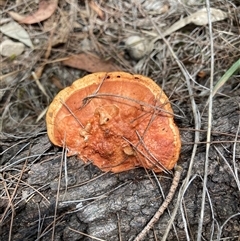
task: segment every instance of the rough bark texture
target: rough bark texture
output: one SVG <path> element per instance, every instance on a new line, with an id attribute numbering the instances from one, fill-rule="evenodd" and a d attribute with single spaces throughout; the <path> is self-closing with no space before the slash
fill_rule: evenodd
<path id="1" fill-rule="evenodd" d="M 24 173 L 16 191 L 15 198 L 12 203 L 14 204 L 12 240 L 51 240 L 52 236 L 53 220 L 55 223 L 55 234 L 53 240 L 69 240 L 73 241 L 82 240 L 94 240 L 80 233 L 74 232 L 73 229 L 94 237 L 110 241 L 121 240 L 125 241 L 131 240 L 139 233 L 154 214 L 163 201 L 163 195 L 152 173 L 148 173 L 142 168 L 118 174 L 103 173 L 91 164 L 86 165 L 75 157 L 67 158 L 66 166 L 62 160 L 62 150 L 51 145 L 45 132 L 38 131 L 34 135 L 17 140 L 2 136 L 5 144 L 2 151 L 12 145 L 17 143 L 15 148 L 5 152 L 1 161 L 1 172 L 3 178 L 10 178 L 14 183 L 8 185 L 10 196 L 14 190 L 19 175 L 13 176 L 24 169 Z M 203 240 L 216 239 L 217 235 L 230 240 L 238 240 L 240 233 L 240 193 L 231 169 L 235 165 L 239 171 L 240 143 L 233 143 L 239 125 L 239 97 L 227 99 L 218 98 L 214 103 L 212 144 L 210 151 L 206 201 L 202 236 Z M 186 232 L 184 228 L 183 216 L 184 216 L 191 241 L 196 239 L 201 205 L 205 155 L 205 144 L 199 144 L 192 173 L 192 179 L 186 191 L 182 204 L 182 210 L 179 210 L 167 240 L 186 240 Z M 183 145 L 181 157 L 179 163 L 184 169 L 181 180 L 185 178 L 188 169 L 192 146 L 194 131 L 186 130 L 193 128 L 191 113 L 186 107 L 185 114 L 188 118 L 176 120 L 181 130 Z M 164 233 L 171 213 L 177 200 L 177 192 L 168 209 L 150 232 L 145 240 L 155 240 L 154 235 L 160 240 Z M 2 223 L 0 232 L 2 241 L 8 240 L 11 217 L 11 206 Z M 171 184 L 172 175 L 160 174 L 158 178 L 163 192 L 166 197 Z M 54 221 L 59 175 L 62 164 L 62 174 L 57 206 L 57 213 Z M 207 117 L 202 117 L 206 120 L 202 125 L 201 140 L 206 141 Z M 0 213 L 2 216 L 8 205 L 8 199 L 1 199 L 0 206 Z M 232 153 L 236 153 L 234 165 Z M 65 175 L 65 166 L 67 170 L 67 179 Z M 237 215 L 227 221 L 233 215 Z M 4 186 L 0 187 L 4 191 Z M 224 160 L 219 153 L 226 159 Z"/>

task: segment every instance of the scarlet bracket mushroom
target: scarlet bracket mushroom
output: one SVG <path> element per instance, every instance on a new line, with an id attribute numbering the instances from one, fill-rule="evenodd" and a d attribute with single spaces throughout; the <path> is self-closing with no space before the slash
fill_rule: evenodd
<path id="1" fill-rule="evenodd" d="M 91 161 L 103 171 L 111 171 L 116 173 L 132 169 L 139 166 L 159 172 L 165 169 L 169 170 L 173 168 L 179 157 L 181 145 L 179 131 L 173 120 L 173 113 L 170 102 L 160 87 L 152 79 L 139 75 L 134 75 L 123 72 L 101 72 L 88 75 L 75 81 L 71 86 L 66 88 L 59 92 L 50 105 L 46 116 L 47 130 L 51 142 L 58 146 L 66 146 L 69 156 L 76 155 L 85 162 Z"/>

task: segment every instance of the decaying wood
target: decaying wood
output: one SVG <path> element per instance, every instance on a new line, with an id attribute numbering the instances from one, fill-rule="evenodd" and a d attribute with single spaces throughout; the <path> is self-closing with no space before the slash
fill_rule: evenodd
<path id="1" fill-rule="evenodd" d="M 59 187 L 58 183 L 61 164 L 62 150 L 51 145 L 45 131 L 37 131 L 26 138 L 17 139 L 1 136 L 4 141 L 2 156 L 2 164 L 0 169 L 2 177 L 0 184 L 3 188 L 3 180 L 9 189 L 9 194 L 15 194 L 12 200 L 12 207 L 15 211 L 12 219 L 12 208 L 5 212 L 9 199 L 1 193 L 0 208 L 2 222 L 0 231 L 2 240 L 8 240 L 9 234 L 9 226 L 12 220 L 13 226 L 11 234 L 13 240 L 51 240 L 53 228 L 53 220 L 55 219 L 55 230 L 54 240 L 95 240 L 94 237 L 103 240 L 120 240 L 120 234 L 122 241 L 133 240 L 155 214 L 164 199 L 153 176 L 141 168 L 117 174 L 103 173 L 90 163 L 86 165 L 75 157 L 68 158 L 63 166 L 58 199 L 58 206 L 55 218 L 54 212 L 56 205 L 57 192 Z M 239 205 L 240 193 L 230 168 L 239 167 L 239 160 L 240 146 L 238 141 L 235 145 L 235 165 L 231 156 L 239 122 L 239 98 L 232 98 L 226 101 L 220 98 L 215 101 L 212 141 L 213 142 L 210 154 L 210 162 L 207 187 L 208 191 L 208 198 L 206 202 L 203 232 L 202 236 L 208 239 L 212 234 L 215 238 L 221 233 L 221 237 L 231 237 L 233 241 L 239 234 Z M 202 193 L 202 179 L 204 167 L 205 147 L 203 142 L 199 145 L 193 169 L 192 178 L 183 198 L 183 203 L 176 216 L 173 227 L 168 236 L 168 240 L 186 240 L 185 223 L 193 241 L 196 236 Z M 183 168 L 183 173 L 180 182 L 185 178 L 188 167 L 191 150 L 193 133 L 189 118 L 177 120 L 179 128 L 184 127 L 181 131 L 183 144 L 182 153 L 179 163 Z M 154 234 L 161 240 L 170 217 L 166 211 L 149 232 L 144 240 L 155 240 Z M 164 174 L 159 174 L 162 192 L 168 194 L 171 184 L 171 176 Z M 167 208 L 171 214 L 177 200 L 177 194 Z M 201 134 L 201 141 L 204 142 L 206 133 L 206 124 L 203 123 Z M 25 170 L 19 182 L 19 176 L 25 165 Z M 221 152 L 223 156 L 219 155 L 216 149 Z M 215 228 L 211 235 L 213 224 Z M 189 115 L 186 110 L 185 114 Z"/>
<path id="2" fill-rule="evenodd" d="M 149 231 L 159 219 L 170 203 L 174 195 L 180 179 L 182 171 L 182 167 L 178 166 L 175 169 L 174 177 L 171 185 L 170 190 L 163 203 L 159 208 L 147 225 L 144 228 L 137 236 L 134 240 L 135 241 L 139 241 L 143 240 L 146 235 Z"/>

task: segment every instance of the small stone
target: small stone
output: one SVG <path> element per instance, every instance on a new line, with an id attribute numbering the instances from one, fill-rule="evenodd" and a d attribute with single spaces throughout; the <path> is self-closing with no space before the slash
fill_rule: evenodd
<path id="1" fill-rule="evenodd" d="M 1 55 L 6 57 L 17 56 L 21 55 L 24 50 L 24 46 L 25 47 L 23 43 L 18 42 L 14 42 L 14 41 L 8 39 L 8 40 L 3 41 L 0 45 L 0 53 Z"/>
<path id="2" fill-rule="evenodd" d="M 140 60 L 142 58 L 147 54 L 149 53 L 148 43 L 147 43 L 146 39 L 143 38 L 139 36 L 130 36 L 125 40 L 125 44 L 128 50 L 131 57 L 136 60 Z"/>

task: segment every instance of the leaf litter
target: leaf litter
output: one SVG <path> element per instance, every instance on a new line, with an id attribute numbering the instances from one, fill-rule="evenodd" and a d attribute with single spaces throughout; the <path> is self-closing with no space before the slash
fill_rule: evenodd
<path id="1" fill-rule="evenodd" d="M 1 26 L 0 29 L 1 32 L 6 35 L 23 43 L 29 47 L 33 49 L 33 44 L 28 33 L 21 25 L 14 21 L 12 21 L 8 23 Z"/>
<path id="2" fill-rule="evenodd" d="M 9 15 L 15 20 L 21 23 L 28 24 L 34 24 L 45 20 L 49 18 L 55 11 L 58 5 L 58 0 L 53 0 L 49 1 L 40 1 L 38 10 L 32 14 L 27 15 L 29 16 L 24 16 L 15 12 L 11 11 L 8 12 Z"/>
<path id="3" fill-rule="evenodd" d="M 67 59 L 63 61 L 62 60 L 62 64 L 67 66 L 83 70 L 90 72 L 90 73 L 95 72 L 109 72 L 119 70 L 119 68 L 115 65 L 113 64 L 111 60 L 105 60 L 95 55 L 88 53 L 82 53 L 80 54 L 71 56 Z"/>

